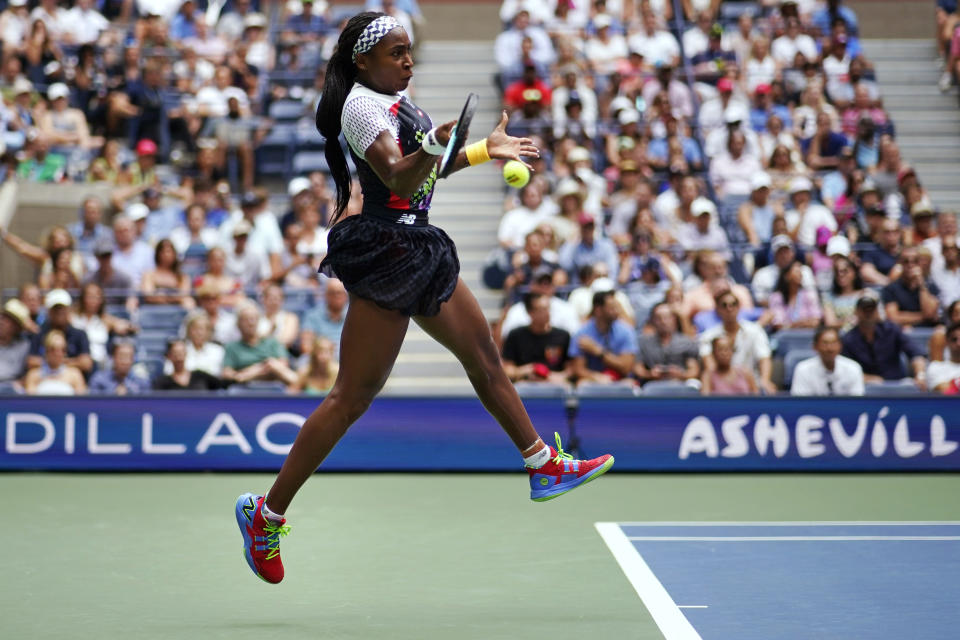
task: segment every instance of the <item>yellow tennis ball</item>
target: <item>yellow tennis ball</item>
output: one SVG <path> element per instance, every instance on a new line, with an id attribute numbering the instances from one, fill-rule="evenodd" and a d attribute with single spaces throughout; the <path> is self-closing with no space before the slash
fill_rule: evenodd
<path id="1" fill-rule="evenodd" d="M 516 188 L 522 188 L 529 182 L 530 176 L 530 172 L 524 164 L 516 160 L 510 160 L 503 166 L 503 176 L 506 183 L 510 186 Z"/>

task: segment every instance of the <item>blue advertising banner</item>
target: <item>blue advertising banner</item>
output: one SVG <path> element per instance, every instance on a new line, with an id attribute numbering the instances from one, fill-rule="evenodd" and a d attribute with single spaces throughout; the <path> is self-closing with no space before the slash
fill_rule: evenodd
<path id="1" fill-rule="evenodd" d="M 614 453 L 617 471 L 757 471 L 960 470 L 960 403 L 951 398 L 755 398 L 580 398 L 576 427 L 584 454 Z M 277 470 L 303 421 L 318 404 L 314 397 L 145 396 L 125 398 L 85 397 L 6 397 L 0 400 L 0 470 Z M 324 470 L 426 471 L 431 470 L 517 470 L 519 461 L 511 442 L 475 398 L 380 397 L 346 435 L 322 466 Z M 555 431 L 568 435 L 564 398 L 528 398 L 523 402 L 544 437 Z"/>

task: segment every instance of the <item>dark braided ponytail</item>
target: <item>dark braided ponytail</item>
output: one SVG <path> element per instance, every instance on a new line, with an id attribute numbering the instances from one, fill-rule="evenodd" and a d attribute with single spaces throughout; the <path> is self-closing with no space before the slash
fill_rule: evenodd
<path id="1" fill-rule="evenodd" d="M 336 186 L 336 205 L 330 224 L 336 223 L 345 209 L 350 199 L 351 177 L 345 156 L 339 142 L 339 136 L 341 132 L 341 115 L 346 98 L 355 81 L 357 69 L 352 59 L 353 47 L 366 26 L 379 17 L 386 15 L 378 12 L 363 12 L 352 17 L 342 31 L 335 50 L 327 65 L 323 92 L 317 109 L 316 124 L 318 130 L 326 139 L 325 156 Z"/>

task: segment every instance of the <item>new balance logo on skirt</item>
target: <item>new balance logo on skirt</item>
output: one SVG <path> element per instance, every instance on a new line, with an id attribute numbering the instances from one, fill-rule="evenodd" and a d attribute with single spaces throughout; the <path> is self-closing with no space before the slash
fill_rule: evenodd
<path id="1" fill-rule="evenodd" d="M 410 225 L 414 224 L 416 221 L 416 215 L 412 213 L 408 213 L 402 215 L 398 218 L 397 223 L 405 224 Z"/>

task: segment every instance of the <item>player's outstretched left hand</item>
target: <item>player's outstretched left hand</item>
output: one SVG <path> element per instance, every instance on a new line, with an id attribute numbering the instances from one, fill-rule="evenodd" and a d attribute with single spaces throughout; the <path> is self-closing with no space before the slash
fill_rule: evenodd
<path id="1" fill-rule="evenodd" d="M 539 151 L 530 138 L 518 138 L 510 136 L 505 131 L 508 120 L 507 113 L 504 109 L 500 122 L 487 138 L 487 151 L 491 158 L 506 160 L 517 160 L 532 170 L 531 166 L 524 161 L 522 157 L 539 157 Z"/>

